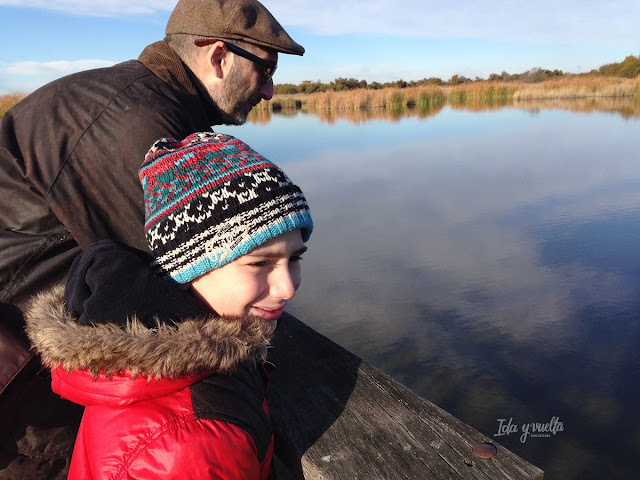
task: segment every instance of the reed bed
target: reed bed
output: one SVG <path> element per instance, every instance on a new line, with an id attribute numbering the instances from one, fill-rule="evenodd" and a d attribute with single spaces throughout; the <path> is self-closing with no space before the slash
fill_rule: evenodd
<path id="1" fill-rule="evenodd" d="M 634 107 L 625 107 L 625 114 L 638 115 L 638 104 L 640 100 L 640 77 L 632 79 L 604 76 L 584 76 L 568 76 L 533 84 L 480 81 L 456 86 L 442 86 L 431 85 L 405 88 L 361 89 L 342 91 L 329 91 L 310 94 L 287 94 L 275 95 L 271 101 L 261 103 L 251 112 L 250 121 L 258 123 L 268 123 L 272 112 L 284 114 L 301 110 L 319 115 L 323 120 L 331 123 L 340 117 L 355 122 L 361 122 L 376 118 L 392 119 L 410 115 L 425 117 L 436 113 L 446 105 L 456 109 L 461 108 L 479 111 L 490 110 L 537 100 L 555 100 L 560 108 L 569 108 L 560 106 L 562 99 L 574 99 L 635 98 Z M 0 119 L 9 108 L 24 98 L 24 94 L 17 93 L 0 96 Z M 579 107 L 586 109 L 598 109 L 602 102 Z M 603 110 L 621 110 L 615 107 L 604 106 Z M 529 104 L 523 108 L 533 108 Z"/>
<path id="2" fill-rule="evenodd" d="M 309 94 L 294 94 L 292 95 L 280 95 L 278 96 L 270 102 L 261 102 L 257 107 L 264 105 L 264 108 L 275 111 L 298 110 L 302 108 L 304 104 L 306 104 L 308 100 Z"/>
<path id="3" fill-rule="evenodd" d="M 454 107 L 461 106 L 474 109 L 482 107 L 497 107 L 507 105 L 512 103 L 519 84 L 509 83 L 483 82 L 475 82 L 471 84 L 461 85 L 450 87 L 445 87 L 447 98 L 447 103 Z"/>
<path id="4" fill-rule="evenodd" d="M 599 97 L 640 97 L 640 78 L 632 79 L 615 77 L 593 76 L 573 76 L 542 82 L 538 84 L 524 84 L 515 92 L 513 97 L 514 101 L 540 99 L 557 99 Z"/>
<path id="5" fill-rule="evenodd" d="M 386 118 L 400 117 L 405 114 L 407 109 L 416 110 L 418 115 L 427 116 L 433 111 L 442 108 L 447 100 L 441 88 L 430 85 L 430 87 L 415 87 L 402 89 L 396 88 L 390 88 L 378 90 L 364 89 L 359 89 L 344 91 L 328 91 L 303 95 L 298 94 L 284 95 L 276 95 L 270 102 L 262 102 L 258 107 L 276 111 L 285 111 L 289 106 L 319 115 L 329 122 L 334 117 L 357 119 L 366 119 L 372 117 L 371 111 L 382 110 L 388 113 L 381 113 Z M 350 111 L 354 114 L 344 114 Z"/>
<path id="6" fill-rule="evenodd" d="M 479 81 L 455 86 L 426 86 L 403 88 L 388 88 L 379 90 L 359 89 L 344 91 L 330 91 L 308 94 L 277 95 L 269 102 L 262 102 L 259 108 L 284 113 L 290 108 L 316 114 L 329 123 L 341 118 L 356 122 L 360 122 L 375 118 L 393 119 L 409 115 L 429 116 L 447 105 L 455 109 L 464 109 L 476 111 L 494 110 L 510 106 L 516 106 L 528 102 L 523 108 L 536 109 L 530 102 L 537 100 L 556 102 L 552 105 L 547 102 L 543 108 L 554 108 L 573 109 L 582 111 L 599 109 L 619 112 L 624 115 L 637 116 L 640 102 L 640 78 L 630 79 L 593 75 L 567 76 L 561 78 L 533 84 L 524 83 Z M 608 98 L 620 99 L 625 106 L 616 106 L 601 101 Z M 598 99 L 598 101 L 577 106 L 571 102 L 577 99 Z"/>
<path id="7" fill-rule="evenodd" d="M 308 111 L 369 109 L 372 108 L 399 109 L 409 106 L 415 106 L 425 108 L 440 106 L 444 104 L 445 98 L 442 90 L 438 87 L 412 87 L 403 89 L 395 88 L 389 88 L 377 90 L 365 89 L 358 89 L 346 91 L 327 91 L 309 95 L 306 104 Z"/>
<path id="8" fill-rule="evenodd" d="M 633 79 L 599 76 L 566 76 L 561 78 L 533 84 L 508 82 L 498 82 L 482 81 L 454 86 L 427 86 L 403 88 L 387 88 L 379 90 L 361 89 L 342 91 L 329 91 L 307 94 L 276 95 L 271 102 L 264 102 L 263 108 L 278 110 L 290 108 L 304 109 L 311 112 L 319 112 L 325 110 L 352 110 L 374 108 L 397 109 L 407 107 L 416 107 L 424 109 L 439 108 L 444 105 L 473 107 L 509 105 L 516 101 L 530 99 L 598 97 L 640 97 L 640 78 Z"/>
<path id="9" fill-rule="evenodd" d="M 25 95 L 21 93 L 15 93 L 7 95 L 0 96 L 0 118 L 13 106 L 21 100 Z"/>
<path id="10" fill-rule="evenodd" d="M 403 88 L 387 88 L 378 90 L 364 89 L 357 89 L 345 91 L 328 91 L 305 95 L 277 95 L 269 102 L 264 102 L 264 108 L 278 110 L 294 103 L 300 108 L 310 112 L 318 113 L 328 110 L 347 111 L 353 111 L 365 109 L 385 109 L 389 111 L 398 111 L 415 108 L 420 112 L 427 114 L 433 110 L 438 110 L 448 103 L 452 105 L 471 105 L 475 104 L 492 105 L 502 105 L 512 102 L 514 93 L 518 87 L 514 84 L 498 84 L 491 82 L 483 82 L 452 87 L 427 86 Z"/>

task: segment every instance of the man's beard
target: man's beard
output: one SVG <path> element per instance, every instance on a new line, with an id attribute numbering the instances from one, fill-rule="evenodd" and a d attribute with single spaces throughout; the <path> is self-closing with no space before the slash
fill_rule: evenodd
<path id="1" fill-rule="evenodd" d="M 211 95 L 220 112 L 222 123 L 228 125 L 241 125 L 245 123 L 252 108 L 260 102 L 261 97 L 256 91 L 246 99 L 247 90 L 244 76 L 240 72 L 236 64 L 233 64 L 226 83 L 215 96 Z"/>

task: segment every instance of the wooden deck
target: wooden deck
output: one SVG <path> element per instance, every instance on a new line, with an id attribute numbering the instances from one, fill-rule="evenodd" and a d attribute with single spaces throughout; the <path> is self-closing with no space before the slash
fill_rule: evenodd
<path id="1" fill-rule="evenodd" d="M 512 479 L 543 479 L 543 472 L 433 404 L 418 397 L 405 387 L 291 316 L 285 315 L 281 320 L 269 358 L 276 368 L 271 372 L 270 401 L 276 439 L 276 451 L 279 480 L 296 479 L 468 479 L 489 480 Z M 475 447 L 486 442 L 497 446 L 497 453 L 491 458 L 482 458 L 473 453 Z"/>

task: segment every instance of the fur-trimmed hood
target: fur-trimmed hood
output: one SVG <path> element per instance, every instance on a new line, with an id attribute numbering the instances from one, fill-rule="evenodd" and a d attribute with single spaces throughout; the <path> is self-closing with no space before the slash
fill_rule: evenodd
<path id="1" fill-rule="evenodd" d="M 178 323 L 159 323 L 153 328 L 145 325 L 133 317 L 124 325 L 106 323 L 82 325 L 65 309 L 64 296 L 64 287 L 60 285 L 35 297 L 25 314 L 27 336 L 45 364 L 53 368 L 62 367 L 67 371 L 88 370 L 95 378 L 98 374 L 113 375 L 126 372 L 134 377 L 140 375 L 150 378 L 174 379 L 207 371 L 225 373 L 233 372 L 240 364 L 250 360 L 264 361 L 273 330 L 273 324 L 258 319 L 230 318 L 210 316 L 184 319 Z"/>

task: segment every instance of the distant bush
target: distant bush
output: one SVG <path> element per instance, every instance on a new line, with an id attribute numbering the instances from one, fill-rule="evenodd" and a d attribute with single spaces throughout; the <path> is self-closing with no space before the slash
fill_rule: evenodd
<path id="1" fill-rule="evenodd" d="M 277 94 L 296 94 L 300 93 L 300 90 L 298 86 L 293 84 L 287 83 L 286 84 L 282 84 L 274 85 L 274 93 Z"/>
<path id="2" fill-rule="evenodd" d="M 625 58 L 622 62 L 609 64 L 601 66 L 598 71 L 603 75 L 614 76 L 626 78 L 634 78 L 640 76 L 640 55 L 637 57 L 630 55 Z"/>
<path id="3" fill-rule="evenodd" d="M 329 89 L 336 91 L 352 90 L 361 89 L 367 88 L 367 82 L 364 80 L 358 80 L 354 78 L 337 78 L 329 84 Z"/>
<path id="4" fill-rule="evenodd" d="M 308 94 L 320 92 L 340 92 L 362 90 L 402 89 L 427 86 L 454 87 L 485 82 L 504 83 L 518 83 L 535 84 L 563 78 L 570 78 L 576 76 L 587 76 L 600 75 L 631 78 L 640 76 L 640 56 L 636 57 L 632 55 L 626 58 L 621 62 L 601 66 L 598 70 L 594 70 L 588 74 L 582 74 L 578 75 L 564 72 L 558 69 L 552 70 L 536 67 L 524 72 L 511 74 L 504 71 L 500 74 L 492 72 L 486 80 L 479 77 L 473 79 L 457 74 L 453 75 L 449 80 L 445 81 L 437 77 L 432 77 L 408 81 L 402 79 L 383 83 L 376 81 L 369 82 L 353 78 L 345 78 L 339 77 L 327 84 L 319 81 L 303 81 L 299 85 L 289 84 L 274 85 L 274 94 Z"/>
<path id="5" fill-rule="evenodd" d="M 320 81 L 314 81 L 306 80 L 297 85 L 288 83 L 284 84 L 274 84 L 274 94 L 307 94 L 325 91 L 329 89 L 329 85 L 321 83 Z"/>
<path id="6" fill-rule="evenodd" d="M 537 83 L 561 77 L 565 74 L 560 70 L 553 70 L 553 71 L 537 67 L 530 70 L 519 75 L 518 81 L 525 83 Z"/>

